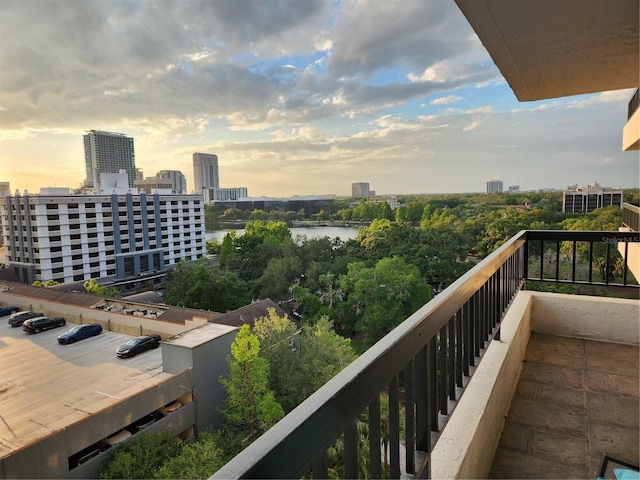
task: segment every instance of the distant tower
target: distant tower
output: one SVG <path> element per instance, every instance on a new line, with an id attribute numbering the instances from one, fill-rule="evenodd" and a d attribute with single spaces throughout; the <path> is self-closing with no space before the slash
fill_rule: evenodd
<path id="1" fill-rule="evenodd" d="M 172 189 L 173 193 L 180 194 L 188 194 L 187 190 L 186 179 L 184 175 L 180 171 L 174 170 L 162 170 L 156 173 L 156 178 L 164 180 L 170 180 L 173 185 Z"/>
<path id="2" fill-rule="evenodd" d="M 133 187 L 136 176 L 134 145 L 134 140 L 124 134 L 94 130 L 90 130 L 89 133 L 83 136 L 84 142 L 86 174 L 85 186 L 98 188 L 99 177 L 101 173 L 112 173 L 117 174 L 121 170 L 125 170 L 127 174 L 129 187 Z"/>
<path id="3" fill-rule="evenodd" d="M 359 182 L 357 183 L 352 183 L 352 197 L 357 198 L 370 197 L 370 186 L 368 182 Z"/>
<path id="4" fill-rule="evenodd" d="M 219 188 L 218 158 L 217 155 L 202 153 L 194 153 L 193 156 L 194 180 L 194 191 L 199 194 L 206 190 L 215 189 Z M 213 197 L 205 195 L 205 199 Z"/>
<path id="5" fill-rule="evenodd" d="M 491 180 L 486 183 L 486 193 L 490 194 L 493 193 L 503 193 L 503 183 L 501 180 L 493 179 L 495 180 Z"/>

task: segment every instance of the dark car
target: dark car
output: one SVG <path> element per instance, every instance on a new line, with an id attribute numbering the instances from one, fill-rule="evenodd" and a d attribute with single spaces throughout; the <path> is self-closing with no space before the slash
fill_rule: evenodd
<path id="1" fill-rule="evenodd" d="M 94 324 L 87 324 L 75 326 L 65 333 L 57 337 L 58 343 L 63 344 L 70 344 L 83 339 L 93 336 L 99 335 L 102 331 L 102 326 L 98 323 Z"/>
<path id="2" fill-rule="evenodd" d="M 3 317 L 14 313 L 20 311 L 20 308 L 16 306 L 0 306 L 0 317 Z"/>
<path id="3" fill-rule="evenodd" d="M 22 326 L 24 331 L 31 333 L 39 333 L 40 331 L 58 327 L 66 326 L 66 319 L 61 317 L 40 317 L 36 318 L 25 320 Z"/>
<path id="4" fill-rule="evenodd" d="M 10 315 L 8 322 L 12 327 L 17 327 L 22 326 L 23 322 L 29 319 L 45 316 L 41 313 L 32 312 L 26 311 L 20 311 L 14 313 Z"/>
<path id="5" fill-rule="evenodd" d="M 116 351 L 116 355 L 123 358 L 132 357 L 147 350 L 156 348 L 159 346 L 161 339 L 160 335 L 153 334 L 151 335 L 137 337 L 119 346 Z"/>

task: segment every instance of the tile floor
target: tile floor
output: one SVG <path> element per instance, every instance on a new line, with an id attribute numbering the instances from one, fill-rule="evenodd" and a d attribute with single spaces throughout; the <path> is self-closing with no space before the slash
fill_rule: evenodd
<path id="1" fill-rule="evenodd" d="M 640 352 L 639 347 L 537 334 L 533 334 L 528 346 L 520 379 L 506 421 L 505 427 L 493 463 L 490 478 L 596 479 L 605 454 L 639 465 L 640 458 Z"/>

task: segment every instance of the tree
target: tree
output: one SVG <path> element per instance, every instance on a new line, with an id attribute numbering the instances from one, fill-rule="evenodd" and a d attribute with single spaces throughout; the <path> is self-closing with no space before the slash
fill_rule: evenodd
<path id="1" fill-rule="evenodd" d="M 205 259 L 192 262 L 179 261 L 175 268 L 168 272 L 165 279 L 165 289 L 164 298 L 166 303 L 171 305 L 224 312 L 238 308 L 249 303 L 251 297 L 249 287 L 233 272 L 220 269 L 212 265 Z"/>
<path id="2" fill-rule="evenodd" d="M 163 465 L 154 472 L 154 478 L 161 479 L 177 478 L 200 479 L 207 479 L 215 472 L 221 468 L 230 458 L 225 453 L 221 437 L 210 432 L 206 431 L 199 434 L 197 440 L 184 445 L 178 454 L 166 460 Z"/>
<path id="3" fill-rule="evenodd" d="M 86 281 L 85 281 L 83 285 L 86 292 L 91 294 L 103 296 L 108 297 L 116 297 L 119 295 L 119 291 L 117 287 L 111 287 L 103 286 L 98 283 L 96 279 L 91 279 Z"/>
<path id="4" fill-rule="evenodd" d="M 270 260 L 262 275 L 257 282 L 259 289 L 261 298 L 270 298 L 275 301 L 279 301 L 286 300 L 290 298 L 289 290 L 295 279 L 299 277 L 303 271 L 302 261 L 297 257 L 285 257 L 281 258 L 274 258 Z"/>
<path id="5" fill-rule="evenodd" d="M 252 333 L 248 324 L 244 324 L 239 330 L 234 341 L 231 346 L 231 355 L 227 358 L 230 370 L 228 378 L 219 379 L 229 395 L 222 412 L 232 430 L 245 435 L 247 439 L 253 440 L 284 416 L 283 408 L 276 402 L 273 391 L 269 387 L 269 364 L 260 354 L 260 342 L 257 336 Z"/>
<path id="6" fill-rule="evenodd" d="M 323 316 L 313 325 L 305 325 L 300 333 L 295 324 L 286 316 L 280 317 L 274 309 L 269 309 L 268 316 L 257 319 L 254 324 L 253 331 L 259 339 L 262 347 L 261 354 L 270 364 L 270 381 L 278 401 L 288 413 L 356 358 L 349 340 L 333 332 L 332 323 L 327 316 Z"/>
<path id="7" fill-rule="evenodd" d="M 143 433 L 115 447 L 110 460 L 99 473 L 99 479 L 145 479 L 152 478 L 157 468 L 170 458 L 176 455 L 181 445 L 166 431 L 158 433 Z"/>
<path id="8" fill-rule="evenodd" d="M 399 257 L 381 259 L 373 269 L 364 267 L 362 264 L 351 266 L 347 275 L 341 278 L 341 282 L 348 294 L 348 302 L 356 319 L 356 328 L 359 333 L 363 334 L 367 343 L 372 344 L 384 336 L 419 308 L 430 300 L 432 295 L 432 289 L 422 277 L 417 267 L 406 262 Z"/>

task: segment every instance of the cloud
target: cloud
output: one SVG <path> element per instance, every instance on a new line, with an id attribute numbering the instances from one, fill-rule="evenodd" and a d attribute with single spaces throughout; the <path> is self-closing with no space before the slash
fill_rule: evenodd
<path id="1" fill-rule="evenodd" d="M 443 105 L 458 102 L 463 99 L 461 98 L 463 97 L 453 95 L 449 95 L 449 96 L 440 97 L 435 99 L 430 102 L 433 105 Z"/>

